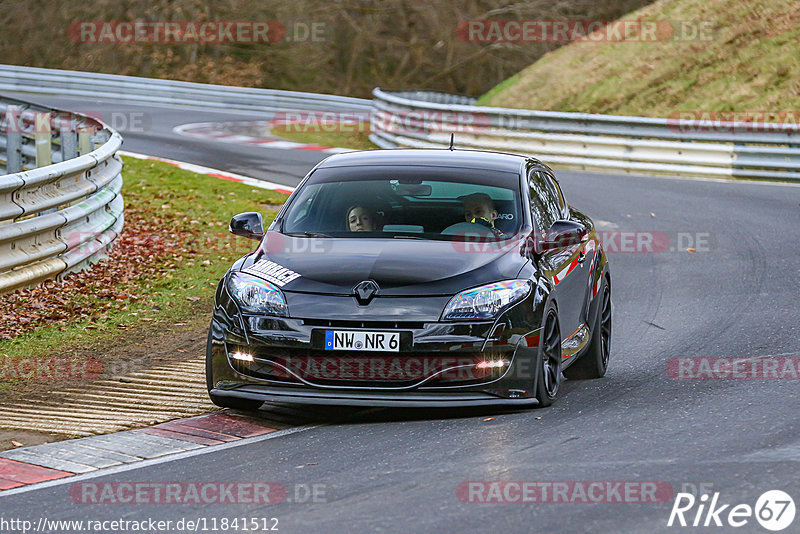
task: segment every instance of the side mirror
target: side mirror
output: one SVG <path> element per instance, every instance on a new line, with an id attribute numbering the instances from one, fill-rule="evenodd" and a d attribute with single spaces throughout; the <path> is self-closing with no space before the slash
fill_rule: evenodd
<path id="1" fill-rule="evenodd" d="M 255 212 L 246 212 L 235 215 L 231 220 L 229 230 L 232 234 L 253 239 L 260 240 L 264 235 L 262 214 Z"/>
<path id="2" fill-rule="evenodd" d="M 551 226 L 541 243 L 542 250 L 553 250 L 565 248 L 571 245 L 578 244 L 585 240 L 589 230 L 582 224 L 574 221 L 566 220 L 557 220 Z"/>

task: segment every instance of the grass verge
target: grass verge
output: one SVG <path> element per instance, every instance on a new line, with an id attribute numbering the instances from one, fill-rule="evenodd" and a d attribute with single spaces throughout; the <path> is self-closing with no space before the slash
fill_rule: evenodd
<path id="1" fill-rule="evenodd" d="M 109 259 L 96 265 L 91 271 L 69 275 L 62 281 L 49 281 L 37 287 L 0 296 L 0 309 L 4 310 L 0 348 L 1 361 L 69 353 L 77 349 L 109 348 L 127 338 L 163 334 L 175 326 L 187 323 L 200 314 L 210 314 L 213 296 L 218 281 L 234 260 L 256 247 L 256 242 L 227 234 L 227 225 L 231 216 L 242 211 L 259 211 L 264 215 L 265 225 L 272 221 L 287 195 L 189 172 L 163 162 L 125 158 L 123 195 L 125 202 L 126 225 Z M 0 371 L 0 390 L 17 383 L 11 366 L 5 365 Z"/>
<path id="2" fill-rule="evenodd" d="M 346 131 L 331 132 L 317 131 L 321 128 L 314 125 L 298 124 L 280 124 L 271 128 L 270 133 L 274 135 L 291 141 L 322 146 L 331 147 L 349 148 L 357 150 L 369 150 L 379 148 L 369 140 L 369 131 L 356 131 L 352 132 Z"/>

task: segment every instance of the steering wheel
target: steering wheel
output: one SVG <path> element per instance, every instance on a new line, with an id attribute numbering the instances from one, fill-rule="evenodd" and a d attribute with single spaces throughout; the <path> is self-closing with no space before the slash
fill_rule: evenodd
<path id="1" fill-rule="evenodd" d="M 494 232 L 488 227 L 480 223 L 460 222 L 449 226 L 442 231 L 442 235 L 461 235 L 483 237 L 494 237 Z"/>

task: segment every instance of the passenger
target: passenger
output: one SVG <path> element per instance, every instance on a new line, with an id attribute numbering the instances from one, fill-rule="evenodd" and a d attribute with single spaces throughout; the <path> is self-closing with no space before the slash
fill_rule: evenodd
<path id="1" fill-rule="evenodd" d="M 366 231 L 367 232 L 380 230 L 377 215 L 375 211 L 362 205 L 356 205 L 351 207 L 347 211 L 346 220 L 348 228 L 352 232 Z"/>

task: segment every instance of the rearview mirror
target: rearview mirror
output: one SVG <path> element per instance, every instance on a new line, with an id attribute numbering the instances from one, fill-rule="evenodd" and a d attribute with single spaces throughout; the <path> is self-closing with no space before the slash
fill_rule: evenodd
<path id="1" fill-rule="evenodd" d="M 565 248 L 571 245 L 582 243 L 588 234 L 588 229 L 582 224 L 578 222 L 569 220 L 557 220 L 551 226 L 541 243 L 542 250 L 553 250 Z"/>
<path id="2" fill-rule="evenodd" d="M 235 215 L 231 220 L 229 230 L 232 234 L 253 239 L 259 240 L 264 236 L 263 226 L 263 222 L 261 214 L 256 212 L 245 212 Z"/>
<path id="3" fill-rule="evenodd" d="M 404 196 L 417 197 L 430 196 L 432 191 L 432 186 L 428 184 L 420 184 L 416 185 L 410 184 L 401 184 L 396 187 L 395 192 L 399 195 Z"/>

